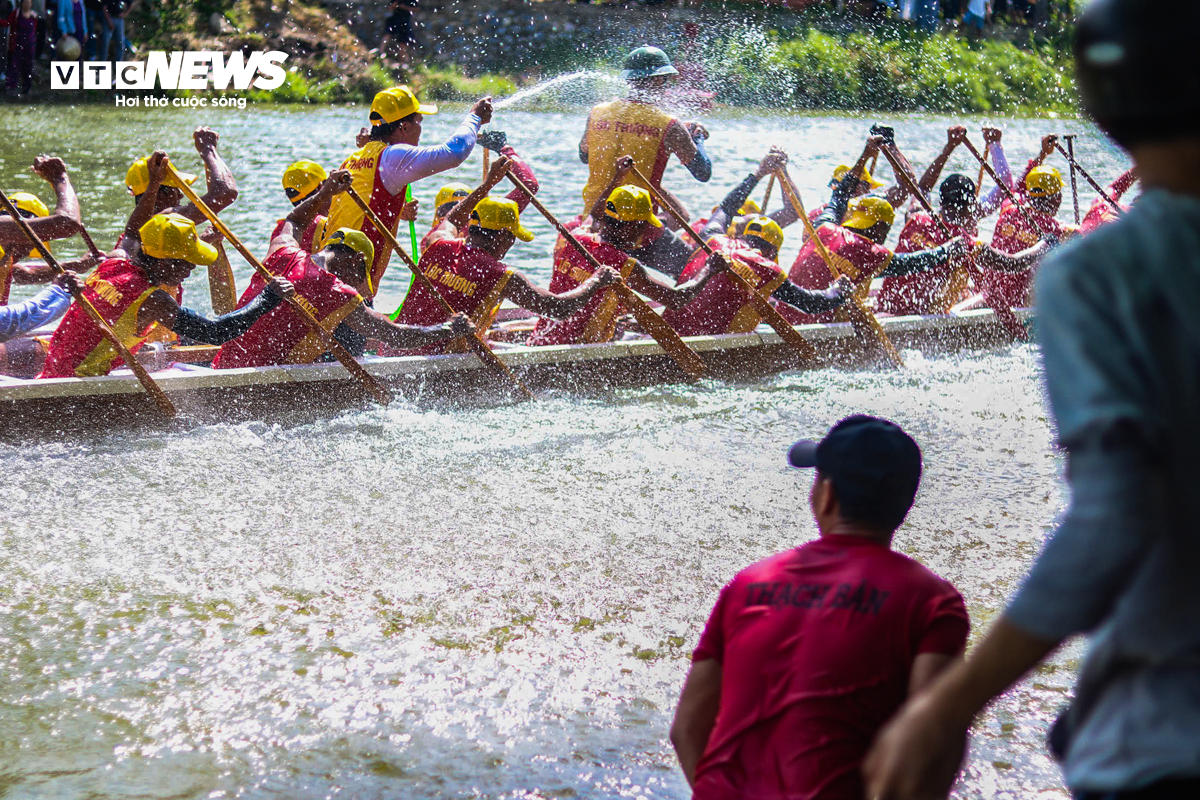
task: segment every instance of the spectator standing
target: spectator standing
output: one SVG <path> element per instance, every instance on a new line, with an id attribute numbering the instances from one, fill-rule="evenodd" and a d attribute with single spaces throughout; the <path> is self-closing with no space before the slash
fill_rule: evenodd
<path id="1" fill-rule="evenodd" d="M 803 440 L 792 446 L 788 459 L 792 467 L 817 468 L 809 501 L 821 538 L 745 568 L 723 589 L 696 648 L 671 729 L 671 738 L 696 800 L 746 800 L 750 798 L 820 798 L 824 800 L 863 800 L 860 764 L 876 732 L 907 697 L 919 691 L 962 653 L 970 627 L 963 600 L 954 587 L 911 559 L 890 549 L 891 539 L 913 503 L 922 472 L 921 454 L 916 442 L 892 422 L 858 414 L 836 424 L 821 442 Z"/>
<path id="2" fill-rule="evenodd" d="M 119 61 L 123 59 L 125 48 L 125 18 L 137 6 L 138 0 L 102 0 L 103 8 L 104 24 L 100 31 L 100 51 L 96 60 L 102 61 Z M 115 46 L 115 53 L 110 54 L 110 46 Z"/>
<path id="3" fill-rule="evenodd" d="M 57 0 L 56 22 L 58 27 L 58 35 L 55 42 L 69 35 L 74 37 L 80 45 L 80 52 L 79 59 L 81 64 L 85 57 L 87 44 L 89 39 L 89 30 L 86 17 L 86 9 L 82 0 Z"/>
<path id="4" fill-rule="evenodd" d="M 376 51 L 381 57 L 394 57 L 404 67 L 410 67 L 413 48 L 418 46 L 413 15 L 418 9 L 418 0 L 394 0 L 389 6 L 389 14 L 384 25 L 384 34 L 379 47 Z"/>
<path id="5" fill-rule="evenodd" d="M 98 33 L 104 25 L 104 0 L 84 0 L 88 29 L 94 33 Z M 93 35 L 89 40 L 85 49 L 88 60 L 103 60 L 99 51 L 99 41 L 97 36 Z"/>
<path id="6" fill-rule="evenodd" d="M 6 74 L 6 92 L 20 96 L 28 95 L 31 89 L 39 18 L 33 8 L 33 0 L 20 0 L 19 5 L 0 23 L 9 29 L 9 59 Z"/>

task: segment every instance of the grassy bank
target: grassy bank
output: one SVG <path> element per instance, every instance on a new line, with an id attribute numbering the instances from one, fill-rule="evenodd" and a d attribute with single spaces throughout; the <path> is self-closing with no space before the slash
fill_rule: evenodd
<path id="1" fill-rule="evenodd" d="M 1071 65 L 1062 36 L 1040 44 L 1002 40 L 969 41 L 955 34 L 921 34 L 893 21 L 867 27 L 843 17 L 790 15 L 771 20 L 743 21 L 721 26 L 709 25 L 690 56 L 702 65 L 709 85 L 723 104 L 813 110 L 1020 114 L 1071 114 L 1076 104 Z M 233 50 L 279 49 L 289 53 L 287 81 L 276 90 L 249 92 L 253 102 L 314 103 L 366 102 L 381 88 L 403 81 L 419 86 L 430 99 L 447 100 L 509 95 L 534 77 L 490 72 L 468 75 L 452 64 L 427 64 L 407 74 L 390 70 L 368 52 L 367 46 L 320 7 L 293 0 L 281 6 L 261 0 L 210 0 L 196 3 L 160 0 L 146 14 L 144 30 L 156 31 L 142 49 Z M 565 61 L 560 42 L 550 47 L 537 78 L 586 67 L 612 71 L 619 65 L 626 42 L 588 49 L 583 42 L 594 34 L 579 30 L 580 47 Z M 213 11 L 223 14 L 230 27 L 217 35 L 208 26 Z M 540 58 L 539 47 L 517 48 L 531 58 Z M 678 58 L 680 48 L 663 43 Z M 770 21 L 788 24 L 769 28 Z"/>
<path id="2" fill-rule="evenodd" d="M 954 34 L 924 35 L 896 29 L 840 34 L 810 29 L 785 40 L 776 33 L 766 33 L 760 41 L 747 42 L 738 38 L 711 41 L 705 45 L 709 77 L 725 102 L 786 108 L 869 111 L 1020 114 L 1073 114 L 1076 100 L 1071 62 L 1049 46 L 1023 48 L 1002 39 L 970 42 Z"/>

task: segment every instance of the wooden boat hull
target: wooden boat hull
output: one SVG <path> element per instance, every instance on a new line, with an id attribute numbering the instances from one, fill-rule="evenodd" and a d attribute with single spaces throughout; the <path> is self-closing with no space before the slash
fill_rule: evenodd
<path id="1" fill-rule="evenodd" d="M 171 426 L 264 419 L 285 424 L 299 424 L 370 405 L 344 368 L 335 363 L 228 370 L 194 369 L 156 373 L 156 379 L 175 403 L 181 415 Z M 7 440 L 166 426 L 134 377 L 128 374 L 99 377 L 0 382 L 0 438 Z M 498 354 L 534 392 L 582 393 L 686 381 L 685 376 L 658 345 L 649 339 L 600 344 L 510 349 Z M 857 340 L 849 324 L 796 326 L 820 354 L 816 365 L 803 365 L 774 331 L 686 338 L 707 364 L 712 380 L 747 380 L 800 368 L 870 366 L 878 355 Z M 425 357 L 378 358 L 364 362 L 365 369 L 400 396 L 423 405 L 456 405 L 503 402 L 510 398 L 472 354 Z M 955 315 L 881 318 L 881 323 L 896 346 L 930 354 L 1003 344 L 1012 340 L 989 308 Z"/>

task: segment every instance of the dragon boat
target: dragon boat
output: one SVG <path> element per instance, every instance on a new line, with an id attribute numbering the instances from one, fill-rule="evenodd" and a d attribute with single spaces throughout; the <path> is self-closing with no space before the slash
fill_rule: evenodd
<path id="1" fill-rule="evenodd" d="M 138 354 L 143 363 L 167 368 L 154 370 L 154 379 L 174 402 L 180 414 L 170 425 L 262 420 L 284 424 L 299 424 L 370 405 L 359 386 L 337 362 L 236 369 L 213 369 L 207 365 L 217 348 L 201 346 Z M 154 427 L 168 425 L 128 368 L 103 377 L 29 380 L 0 376 L 0 439 L 7 440 Z M 684 382 L 687 377 L 653 339 L 632 339 L 599 344 L 532 347 L 497 343 L 497 355 L 536 393 L 582 393 Z M 751 380 L 790 370 L 870 366 L 879 359 L 878 349 L 859 339 L 848 322 L 795 326 L 817 351 L 816 361 L 805 362 L 766 325 L 751 333 L 684 338 L 705 362 L 710 380 Z M 494 403 L 509 400 L 509 388 L 498 384 L 474 354 L 363 358 L 364 368 L 399 398 L 426 405 Z M 881 326 L 898 349 L 933 354 L 992 347 L 1011 342 L 1011 336 L 990 308 L 976 308 L 942 315 L 879 317 Z M 1030 320 L 1030 310 L 1016 310 L 1018 320 Z"/>

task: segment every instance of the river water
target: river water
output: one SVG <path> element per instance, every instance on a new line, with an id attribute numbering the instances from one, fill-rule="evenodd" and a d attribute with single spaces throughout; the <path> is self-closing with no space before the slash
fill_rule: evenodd
<path id="1" fill-rule="evenodd" d="M 924 449 L 926 472 L 921 494 L 895 545 L 955 583 L 967 600 L 977 639 L 1017 584 L 1064 506 L 1061 470 L 1043 404 L 1036 348 L 1016 346 L 935 358 L 909 351 L 904 372 L 818 370 L 736 385 L 713 382 L 578 396 L 559 394 L 519 407 L 446 409 L 403 403 L 294 428 L 264 422 L 0 447 L 8 484 L 0 501 L 0 796 L 7 798 L 688 797 L 666 733 L 690 652 L 720 587 L 744 565 L 817 535 L 806 506 L 810 477 L 784 467 L 788 444 L 860 410 L 892 418 L 914 434 Z M 167 148 L 184 170 L 200 171 L 189 133 L 200 123 L 216 127 L 243 194 L 224 218 L 259 253 L 287 205 L 278 181 L 284 165 L 303 157 L 333 166 L 350 150 L 365 108 L 282 109 L 263 106 L 222 112 L 9 107 L 0 124 L 4 188 L 46 189 L 24 175 L 34 154 L 53 151 L 67 158 L 95 239 L 111 243 L 131 204 L 122 180 L 129 161 L 156 146 Z M 1075 642 L 999 703 L 979 722 L 959 797 L 1065 797 L 1042 741 L 1053 714 L 1066 701 L 1082 648 Z M 786 147 L 807 201 L 815 203 L 833 166 L 856 157 L 871 119 L 721 113 L 708 118 L 714 182 L 704 187 L 673 166 L 666 181 L 693 209 L 708 209 L 772 143 Z M 506 113 L 496 122 L 543 179 L 543 199 L 563 215 L 577 214 L 585 171 L 574 156 L 585 110 Z M 1079 122 L 1002 121 L 1014 163 L 1033 154 L 1041 133 L 1078 131 L 1081 161 L 1106 183 L 1125 165 L 1118 153 Z M 893 118 L 901 145 L 920 169 L 944 142 L 946 118 Z M 514 248 L 510 262 L 545 282 L 550 274 L 551 228 L 531 211 L 524 222 L 539 238 Z M 408 277 L 393 263 L 378 306 L 389 311 L 401 298 Z M 428 141 L 447 136 L 463 110 L 451 107 L 425 124 Z M 188 304 L 207 309 L 206 279 L 198 273 L 186 286 Z M 427 221 L 438 180 L 416 187 Z M 476 154 L 453 176 L 478 181 Z M 949 169 L 970 167 L 959 153 Z"/>

